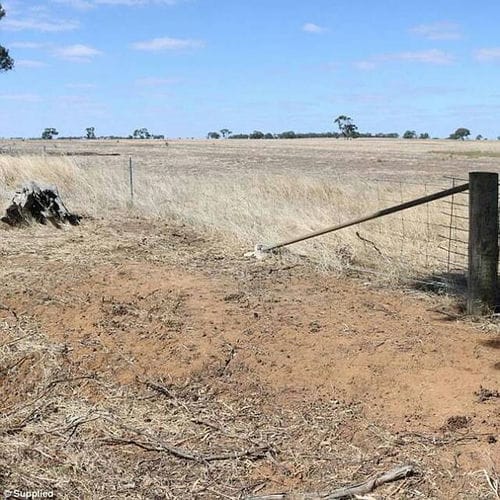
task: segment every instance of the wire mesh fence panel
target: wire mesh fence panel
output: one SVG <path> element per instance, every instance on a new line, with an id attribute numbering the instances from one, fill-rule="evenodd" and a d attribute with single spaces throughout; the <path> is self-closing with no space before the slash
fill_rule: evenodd
<path id="1" fill-rule="evenodd" d="M 358 235 L 363 238 L 366 251 L 379 252 L 380 264 L 376 272 L 394 275 L 432 285 L 440 284 L 445 289 L 451 289 L 464 284 L 467 270 L 468 226 L 468 192 L 464 191 L 443 199 L 405 210 L 359 228 Z M 466 183 L 467 180 L 450 177 L 420 184 L 416 182 L 393 181 L 382 179 L 376 180 L 374 188 L 379 210 L 403 202 Z"/>

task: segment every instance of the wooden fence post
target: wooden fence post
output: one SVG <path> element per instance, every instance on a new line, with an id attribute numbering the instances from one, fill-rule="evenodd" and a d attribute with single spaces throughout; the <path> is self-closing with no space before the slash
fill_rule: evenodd
<path id="1" fill-rule="evenodd" d="M 133 163 L 131 155 L 129 158 L 129 177 L 130 197 L 130 205 L 132 206 L 134 203 L 134 194 L 133 175 Z"/>
<path id="2" fill-rule="evenodd" d="M 469 172 L 469 236 L 468 259 L 468 286 L 467 309 L 468 314 L 477 315 L 491 313 L 496 305 L 498 258 L 499 254 L 498 239 L 498 174 L 486 172 Z"/>

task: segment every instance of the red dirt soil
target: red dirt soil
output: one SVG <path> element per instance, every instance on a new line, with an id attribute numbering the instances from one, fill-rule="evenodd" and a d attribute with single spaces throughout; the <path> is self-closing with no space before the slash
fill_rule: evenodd
<path id="1" fill-rule="evenodd" d="M 84 369 L 126 384 L 139 380 L 162 379 L 174 382 L 197 376 L 208 381 L 223 377 L 228 395 L 251 394 L 258 388 L 286 407 L 331 398 L 360 404 L 365 418 L 395 432 L 436 432 L 459 429 L 481 437 L 463 448 L 463 466 L 471 471 L 482 468 L 480 457 L 487 452 L 500 471 L 500 443 L 494 442 L 500 431 L 500 404 L 497 398 L 479 404 L 476 394 L 481 388 L 498 389 L 500 375 L 498 330 L 454 319 L 434 311 L 438 298 L 411 291 L 382 289 L 363 279 L 349 279 L 315 272 L 306 262 L 273 259 L 257 261 L 240 257 L 243 248 L 230 254 L 223 244 L 183 227 L 128 219 L 113 227 L 87 221 L 82 228 L 47 237 L 47 230 L 33 230 L 18 245 L 2 252 L 4 288 L 3 304 L 20 314 L 27 311 L 51 338 L 68 346 L 70 361 Z M 33 237 L 38 238 L 36 251 L 26 254 Z"/>

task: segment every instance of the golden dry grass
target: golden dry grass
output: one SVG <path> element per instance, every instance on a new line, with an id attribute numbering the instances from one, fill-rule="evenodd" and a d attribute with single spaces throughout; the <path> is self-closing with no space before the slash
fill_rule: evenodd
<path id="1" fill-rule="evenodd" d="M 132 210 L 143 216 L 171 218 L 219 233 L 231 247 L 236 242 L 251 248 L 258 243 L 270 244 L 349 220 L 448 186 L 449 180 L 403 183 L 393 180 L 378 182 L 358 176 L 327 175 L 323 172 L 314 174 L 296 169 L 290 172 L 236 169 L 229 171 L 218 168 L 197 169 L 151 166 L 137 165 L 134 171 L 134 202 L 131 208 L 127 163 L 123 157 L 119 166 L 115 158 L 98 161 L 66 156 L 13 156 L 1 155 L 0 160 L 0 199 L 5 207 L 16 188 L 28 179 L 57 185 L 69 208 L 87 215 L 108 217 L 113 210 Z M 341 271 L 349 267 L 360 267 L 383 271 L 394 279 L 431 275 L 445 270 L 447 255 L 443 250 L 444 240 L 450 220 L 446 204 L 436 202 L 290 247 L 291 252 L 305 255 L 322 268 Z"/>

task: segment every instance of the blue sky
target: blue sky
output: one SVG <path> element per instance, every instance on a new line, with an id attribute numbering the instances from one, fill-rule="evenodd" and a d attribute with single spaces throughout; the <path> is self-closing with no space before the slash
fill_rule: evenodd
<path id="1" fill-rule="evenodd" d="M 17 63 L 14 71 L 0 74 L 0 136 L 39 136 L 44 127 L 56 127 L 62 135 L 83 135 L 85 127 L 94 126 L 98 135 L 127 135 L 137 128 L 146 127 L 153 133 L 174 137 L 204 137 L 208 131 L 228 128 L 234 132 L 269 131 L 325 131 L 334 129 L 333 119 L 340 114 L 350 115 L 361 131 L 403 133 L 407 128 L 446 138 L 456 127 L 468 127 L 474 135 L 481 134 L 492 139 L 500 135 L 500 1 L 488 0 L 477 6 L 463 0 L 404 2 L 397 0 L 350 2 L 331 0 L 232 0 L 1 0 L 8 15 L 0 22 L 0 44 L 6 46 Z"/>

